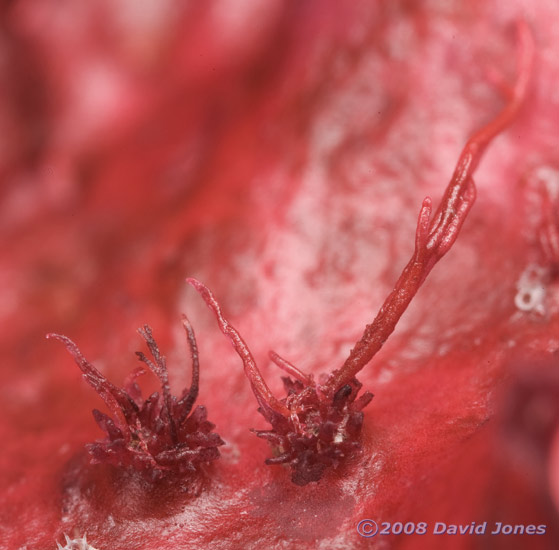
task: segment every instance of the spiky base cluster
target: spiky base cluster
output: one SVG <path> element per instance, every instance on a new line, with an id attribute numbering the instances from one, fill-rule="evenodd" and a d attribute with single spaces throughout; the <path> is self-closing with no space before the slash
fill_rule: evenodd
<path id="1" fill-rule="evenodd" d="M 85 379 L 105 401 L 113 417 L 96 410 L 92 412 L 98 425 L 106 434 L 106 438 L 86 445 L 94 463 L 106 463 L 125 468 L 133 468 L 149 480 L 157 480 L 169 473 L 183 475 L 196 472 L 201 465 L 212 461 L 220 457 L 218 447 L 225 444 L 219 435 L 213 432 L 215 425 L 208 421 L 206 407 L 198 405 L 190 415 L 198 393 L 199 367 L 196 343 L 192 329 L 185 317 L 183 322 L 191 352 L 193 364 L 191 388 L 184 390 L 180 399 L 170 394 L 165 357 L 161 355 L 148 325 L 138 331 L 145 339 L 154 361 L 149 360 L 142 352 L 137 352 L 137 356 L 158 378 L 161 383 L 161 392 L 155 392 L 144 400 L 135 378 L 147 372 L 144 367 L 138 367 L 128 378 L 123 389 L 118 388 L 111 383 L 90 363 L 86 360 L 74 342 L 67 337 L 54 334 L 47 336 L 56 338 L 63 342 L 84 374 Z"/>
<path id="2" fill-rule="evenodd" d="M 267 464 L 287 464 L 291 469 L 293 482 L 301 486 L 314 481 L 319 481 L 328 467 L 336 468 L 344 458 L 351 455 L 360 448 L 359 436 L 361 431 L 364 416 L 362 410 L 374 397 L 369 391 L 356 398 L 362 386 L 355 378 L 343 386 L 330 398 L 321 392 L 320 386 L 308 385 L 288 377 L 282 377 L 287 394 L 286 398 L 282 401 L 292 413 L 289 418 L 278 414 L 268 419 L 272 425 L 272 431 L 255 431 L 256 435 L 269 441 L 277 456 L 266 460 Z"/>
<path id="3" fill-rule="evenodd" d="M 171 436 L 170 427 L 163 404 L 163 396 L 156 392 L 143 402 L 133 401 L 136 406 L 131 404 L 126 411 L 129 430 L 127 438 L 110 417 L 97 410 L 92 411 L 96 422 L 107 435 L 105 439 L 85 445 L 92 458 L 92 463 L 108 463 L 121 467 L 130 467 L 144 474 L 146 478 L 157 479 L 169 471 L 180 475 L 195 472 L 200 464 L 210 462 L 220 457 L 218 446 L 225 444 L 218 434 L 211 432 L 216 426 L 207 420 L 207 412 L 204 406 L 199 405 L 189 417 L 177 426 L 176 441 Z M 171 414 L 175 419 L 184 416 L 184 403 L 175 400 L 171 409 Z"/>

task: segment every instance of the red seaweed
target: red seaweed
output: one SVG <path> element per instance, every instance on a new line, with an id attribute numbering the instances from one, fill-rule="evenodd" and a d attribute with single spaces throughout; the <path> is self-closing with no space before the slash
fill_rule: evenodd
<path id="1" fill-rule="evenodd" d="M 112 418 L 96 409 L 92 411 L 96 422 L 106 434 L 106 438 L 86 445 L 92 463 L 108 463 L 120 467 L 134 469 L 150 480 L 157 480 L 168 474 L 186 475 L 196 473 L 201 465 L 216 460 L 220 455 L 218 447 L 225 443 L 213 430 L 216 426 L 207 420 L 207 410 L 201 404 L 191 411 L 198 395 L 199 381 L 199 360 L 195 335 L 187 318 L 183 316 L 183 324 L 192 359 L 192 376 L 190 388 L 184 390 L 180 398 L 173 396 L 170 392 L 166 359 L 161 353 L 149 325 L 137 330 L 145 341 L 151 354 L 153 361 L 142 352 L 136 352 L 137 357 L 158 379 L 161 385 L 161 392 L 155 392 L 144 400 L 135 379 L 148 371 L 143 367 L 138 367 L 128 376 L 123 389 L 116 387 L 101 374 L 82 354 L 75 343 L 66 336 L 48 333 L 47 338 L 56 338 L 64 344 L 83 373 L 84 378 L 102 398 L 112 414 Z"/>
<path id="2" fill-rule="evenodd" d="M 395 329 L 400 318 L 435 265 L 452 247 L 476 198 L 476 191 L 473 175 L 487 147 L 513 120 L 525 97 L 531 68 L 534 48 L 532 37 L 526 24 L 519 22 L 517 28 L 519 57 L 516 83 L 507 93 L 509 101 L 498 115 L 474 134 L 465 145 L 439 206 L 433 216 L 431 197 L 425 198 L 420 210 L 415 237 L 415 251 L 373 322 L 366 326 L 364 333 L 340 369 L 335 370 L 318 384 L 311 378 L 274 352 L 270 353 L 271 360 L 291 376 L 282 378 L 287 396 L 279 400 L 274 396 L 266 384 L 247 345 L 239 333 L 224 317 L 218 302 L 210 290 L 196 279 L 188 278 L 187 282 L 196 289 L 216 316 L 221 330 L 231 341 L 243 364 L 259 406 L 259 411 L 271 425 L 271 430 L 255 432 L 257 436 L 269 440 L 275 456 L 267 459 L 266 464 L 287 464 L 291 469 L 293 482 L 298 485 L 319 481 L 328 467 L 335 468 L 347 457 L 360 448 L 359 437 L 363 422 L 363 410 L 373 398 L 372 392 L 366 391 L 358 397 L 362 385 L 355 377 L 372 359 Z"/>

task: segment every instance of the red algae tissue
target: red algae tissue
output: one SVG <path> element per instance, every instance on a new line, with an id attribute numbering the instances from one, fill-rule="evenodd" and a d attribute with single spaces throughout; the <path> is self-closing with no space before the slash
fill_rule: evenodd
<path id="1" fill-rule="evenodd" d="M 0 398 L 0 550 L 344 549 L 435 550 L 554 550 L 559 547 L 559 115 L 558 3 L 554 1 L 360 0 L 174 1 L 95 0 L 90 2 L 15 0 L 0 6 L 0 352 L 2 356 Z"/>

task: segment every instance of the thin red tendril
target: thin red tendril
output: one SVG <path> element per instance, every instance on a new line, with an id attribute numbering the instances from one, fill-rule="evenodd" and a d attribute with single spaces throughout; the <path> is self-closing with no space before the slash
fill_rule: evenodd
<path id="1" fill-rule="evenodd" d="M 416 233 L 416 241 L 414 255 L 404 269 L 393 290 L 385 301 L 373 323 L 367 326 L 362 337 L 357 343 L 340 370 L 334 372 L 323 388 L 328 393 L 334 392 L 354 377 L 363 368 L 368 364 L 394 330 L 398 321 L 433 267 L 448 251 L 455 242 L 463 223 L 475 200 L 476 190 L 472 177 L 487 146 L 513 120 L 525 98 L 534 51 L 534 44 L 530 30 L 524 22 L 519 22 L 517 26 L 518 44 L 518 65 L 516 82 L 510 93 L 509 101 L 498 116 L 478 131 L 469 139 L 460 156 L 452 178 L 433 217 L 431 217 L 431 200 L 428 196 L 423 202 L 420 212 Z"/>
<path id="2" fill-rule="evenodd" d="M 194 287 L 200 294 L 208 306 L 215 314 L 220 328 L 223 333 L 230 338 L 233 346 L 241 358 L 243 363 L 245 372 L 251 384 L 254 393 L 267 418 L 275 413 L 285 416 L 289 416 L 290 412 L 281 402 L 274 397 L 264 380 L 247 345 L 239 333 L 224 317 L 217 301 L 210 290 L 199 281 L 193 278 L 187 278 L 186 281 Z"/>

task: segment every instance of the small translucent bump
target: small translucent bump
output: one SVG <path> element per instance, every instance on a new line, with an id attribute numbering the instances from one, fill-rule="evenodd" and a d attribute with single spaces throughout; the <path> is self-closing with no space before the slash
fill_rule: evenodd
<path id="1" fill-rule="evenodd" d="M 543 300 L 545 296 L 545 292 L 543 288 L 534 287 L 536 288 L 525 288 L 518 292 L 515 297 L 515 305 L 519 310 L 527 312 L 534 311 L 543 313 Z"/>
<path id="2" fill-rule="evenodd" d="M 545 306 L 546 290 L 545 282 L 546 270 L 540 266 L 534 264 L 530 264 L 521 275 L 516 285 L 517 291 L 514 300 L 515 305 L 518 310 L 525 312 L 532 312 L 544 315 L 546 310 Z"/>

